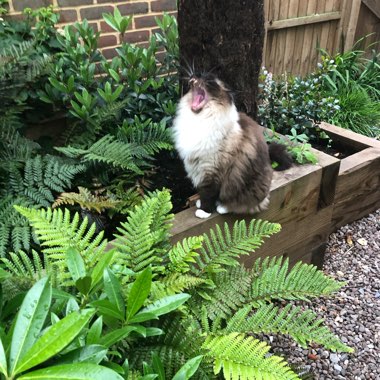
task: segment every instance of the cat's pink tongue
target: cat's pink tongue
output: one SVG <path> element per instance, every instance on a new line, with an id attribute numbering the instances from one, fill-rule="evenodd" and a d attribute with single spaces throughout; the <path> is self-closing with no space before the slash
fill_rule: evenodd
<path id="1" fill-rule="evenodd" d="M 200 94 L 195 94 L 197 95 L 193 96 L 191 108 L 195 111 L 201 108 L 203 100 L 204 100 L 204 96 Z"/>

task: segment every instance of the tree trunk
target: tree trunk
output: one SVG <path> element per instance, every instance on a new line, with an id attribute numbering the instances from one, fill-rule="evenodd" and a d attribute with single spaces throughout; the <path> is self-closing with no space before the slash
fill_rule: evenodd
<path id="1" fill-rule="evenodd" d="M 178 0 L 178 17 L 181 63 L 182 67 L 194 66 L 197 71 L 212 71 L 235 92 L 235 99 L 238 110 L 245 112 L 251 116 L 256 118 L 257 105 L 258 79 L 261 66 L 264 37 L 264 0 L 226 0 L 222 1 L 212 0 Z"/>

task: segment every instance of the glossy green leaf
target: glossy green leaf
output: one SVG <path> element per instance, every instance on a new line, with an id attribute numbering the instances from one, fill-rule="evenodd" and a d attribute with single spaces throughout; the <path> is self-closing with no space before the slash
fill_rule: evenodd
<path id="1" fill-rule="evenodd" d="M 144 303 L 150 293 L 152 281 L 152 272 L 150 266 L 138 275 L 132 286 L 128 296 L 127 305 L 127 318 L 126 316 L 127 321 L 137 313 Z"/>
<path id="2" fill-rule="evenodd" d="M 85 362 L 89 363 L 98 364 L 106 357 L 108 350 L 106 347 L 99 345 L 95 344 L 93 345 L 87 345 L 71 351 L 64 355 L 59 358 L 58 361 L 55 361 L 55 364 L 68 364 L 72 363 Z"/>
<path id="3" fill-rule="evenodd" d="M 124 339 L 128 336 L 129 336 L 131 332 L 136 331 L 142 331 L 140 326 L 126 326 L 126 327 L 119 329 L 113 331 L 105 335 L 99 340 L 99 344 L 105 346 L 105 347 L 109 347 L 116 343 L 117 342 Z M 144 328 L 144 332 L 145 334 L 145 330 Z"/>
<path id="4" fill-rule="evenodd" d="M 128 322 L 132 324 L 133 323 L 140 323 L 149 320 L 158 319 L 158 318 L 154 313 L 144 312 L 140 312 L 133 316 Z"/>
<path id="5" fill-rule="evenodd" d="M 102 256 L 94 268 L 91 274 L 92 282 L 92 288 L 98 284 L 101 280 L 103 277 L 104 269 L 110 264 L 114 254 L 115 250 L 111 250 L 102 255 Z"/>
<path id="6" fill-rule="evenodd" d="M 158 376 L 158 380 L 166 380 L 165 370 L 161 359 L 157 353 L 153 351 L 152 356 L 152 367 L 155 372 Z"/>
<path id="7" fill-rule="evenodd" d="M 78 250 L 72 247 L 71 247 L 67 249 L 66 254 L 66 260 L 69 271 L 73 280 L 76 281 L 80 278 L 85 277 L 86 275 L 86 270 L 84 261 L 81 255 Z"/>
<path id="8" fill-rule="evenodd" d="M 102 333 L 103 323 L 103 319 L 101 315 L 91 326 L 87 334 L 86 341 L 87 345 L 96 344 L 98 343 Z"/>
<path id="9" fill-rule="evenodd" d="M 4 374 L 5 375 L 7 375 L 7 361 L 6 357 L 5 352 L 2 341 L 0 339 L 0 372 Z"/>
<path id="10" fill-rule="evenodd" d="M 109 368 L 89 363 L 78 363 L 74 364 L 67 364 L 49 367 L 31 372 L 30 372 L 17 378 L 20 380 L 124 380 L 121 376 Z"/>
<path id="11" fill-rule="evenodd" d="M 90 291 L 92 282 L 92 278 L 89 276 L 85 276 L 81 278 L 80 278 L 77 280 L 76 280 L 75 284 L 80 293 L 85 294 L 83 295 L 88 295 L 89 291 Z"/>
<path id="12" fill-rule="evenodd" d="M 187 380 L 191 378 L 195 373 L 198 369 L 203 357 L 204 356 L 200 355 L 189 360 L 182 366 L 174 376 L 172 380 Z"/>
<path id="13" fill-rule="evenodd" d="M 9 359 L 10 372 L 14 373 L 15 369 L 25 356 L 25 354 L 35 343 L 45 321 L 51 302 L 52 294 L 52 290 L 50 282 L 48 278 L 43 278 L 36 283 L 26 294 L 16 318 L 10 350 Z"/>
<path id="14" fill-rule="evenodd" d="M 158 316 L 168 313 L 176 309 L 190 298 L 190 295 L 185 293 L 182 293 L 174 295 L 168 296 L 156 301 L 148 306 L 141 310 L 141 312 L 147 312 L 152 313 Z"/>
<path id="15" fill-rule="evenodd" d="M 71 313 L 80 309 L 78 302 L 72 297 L 68 300 L 66 307 L 65 315 L 69 315 Z"/>
<path id="16" fill-rule="evenodd" d="M 106 268 L 103 275 L 104 281 L 104 289 L 108 297 L 109 301 L 115 305 L 119 311 L 124 317 L 125 314 L 125 305 L 123 297 L 120 283 L 118 279 L 112 271 L 108 268 Z"/>
<path id="17" fill-rule="evenodd" d="M 100 314 L 118 319 L 119 320 L 124 320 L 124 315 L 118 310 L 116 305 L 107 300 L 97 300 L 99 301 L 95 301 L 91 302 L 91 306 L 95 307 L 99 312 Z"/>
<path id="18" fill-rule="evenodd" d="M 147 338 L 148 337 L 161 335 L 163 334 L 163 330 L 160 329 L 155 327 L 147 327 L 146 330 L 145 334 Z"/>
<path id="19" fill-rule="evenodd" d="M 18 364 L 14 372 L 16 374 L 31 368 L 47 360 L 58 353 L 72 341 L 81 331 L 93 315 L 95 311 L 92 309 L 88 309 L 80 312 L 73 312 L 55 324 L 43 335 L 37 341 L 25 355 L 21 361 Z"/>

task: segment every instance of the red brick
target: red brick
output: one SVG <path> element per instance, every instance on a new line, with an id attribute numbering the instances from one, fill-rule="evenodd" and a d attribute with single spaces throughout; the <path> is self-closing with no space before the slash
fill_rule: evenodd
<path id="1" fill-rule="evenodd" d="M 104 21 L 101 21 L 100 24 L 100 29 L 102 33 L 109 33 L 116 32 L 115 30 Z M 131 30 L 133 29 L 132 24 L 131 22 L 127 30 Z"/>
<path id="2" fill-rule="evenodd" d="M 101 48 L 107 47 L 114 46 L 118 44 L 118 40 L 116 36 L 114 35 L 101 35 L 99 38 L 98 42 L 98 46 Z"/>
<path id="3" fill-rule="evenodd" d="M 16 0 L 14 1 L 13 2 L 13 6 L 15 11 L 22 11 L 26 8 L 30 8 L 35 9 L 40 7 L 44 7 L 48 6 L 52 4 L 52 0 L 24 0 L 22 1 Z"/>
<path id="4" fill-rule="evenodd" d="M 93 20 L 101 20 L 102 18 L 102 14 L 105 13 L 113 13 L 113 7 L 111 6 L 94 6 L 96 7 L 81 8 L 80 11 L 81 17 L 82 19 Z"/>
<path id="5" fill-rule="evenodd" d="M 119 5 L 118 8 L 120 11 L 121 15 L 130 15 L 137 14 L 148 13 L 149 9 L 148 3 L 146 2 L 137 2 L 139 3 L 132 2 L 134 3 L 130 3 Z"/>
<path id="6" fill-rule="evenodd" d="M 154 12 L 170 11 L 174 11 L 178 9 L 177 8 L 176 0 L 159 0 L 155 1 L 152 1 L 151 4 L 151 10 Z"/>
<path id="7" fill-rule="evenodd" d="M 135 28 L 138 29 L 148 28 L 153 27 L 157 27 L 157 24 L 155 20 L 155 16 L 143 16 L 139 17 L 136 17 L 134 18 L 135 22 Z"/>
<path id="8" fill-rule="evenodd" d="M 59 22 L 62 23 L 69 23 L 74 22 L 78 20 L 78 16 L 76 11 L 71 9 L 67 9 L 63 10 L 60 10 L 59 13 L 60 17 Z"/>
<path id="9" fill-rule="evenodd" d="M 89 26 L 93 28 L 95 32 L 98 32 L 99 30 L 98 24 L 95 22 L 91 22 L 90 21 Z"/>
<path id="10" fill-rule="evenodd" d="M 58 0 L 58 6 L 61 7 L 70 7 L 77 6 L 90 5 L 94 4 L 94 0 Z"/>
<path id="11" fill-rule="evenodd" d="M 123 38 L 123 40 L 124 42 L 135 43 L 147 41 L 149 40 L 150 35 L 149 31 L 133 31 L 135 32 L 130 32 L 125 34 Z"/>
<path id="12" fill-rule="evenodd" d="M 101 50 L 102 53 L 106 59 L 111 59 L 116 56 L 118 55 L 116 48 L 106 48 Z"/>

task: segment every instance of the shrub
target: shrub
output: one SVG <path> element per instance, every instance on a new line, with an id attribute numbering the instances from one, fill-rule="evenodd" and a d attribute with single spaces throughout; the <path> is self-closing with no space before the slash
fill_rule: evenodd
<path id="1" fill-rule="evenodd" d="M 109 63 L 97 48 L 98 34 L 85 22 L 66 27 L 62 36 L 53 27 L 59 16 L 49 7 L 36 11 L 26 10 L 26 21 L 7 21 L 0 32 L 1 42 L 8 41 L 11 45 L 1 51 L 2 57 L 0 65 L 0 94 L 5 98 L 0 108 L 0 149 L 3 160 L 0 166 L 0 172 L 3 184 L 0 194 L 0 256 L 5 255 L 9 248 L 29 250 L 34 243 L 28 224 L 24 218 L 14 212 L 12 205 L 16 203 L 29 207 L 47 207 L 52 204 L 59 193 L 70 191 L 77 187 L 89 187 L 88 191 L 103 192 L 105 197 L 118 206 L 115 211 L 122 214 L 132 204 L 136 204 L 136 193 L 133 189 L 137 181 L 151 165 L 154 155 L 162 149 L 172 149 L 172 141 L 168 126 L 173 115 L 178 94 L 177 76 L 168 73 L 174 72 L 178 48 L 176 44 L 177 28 L 175 19 L 166 15 L 159 22 L 162 32 L 153 36 L 147 49 L 124 43 L 118 50 L 118 55 Z M 24 134 L 26 115 L 33 111 L 42 115 L 51 108 L 64 110 L 70 119 L 68 127 L 60 138 L 63 146 L 53 149 L 52 144 L 39 144 L 26 138 Z M 43 107 L 29 101 L 36 96 L 44 101 Z M 16 42 L 25 28 L 27 41 L 21 43 Z M 119 17 L 118 22 L 127 25 L 130 19 Z M 164 56 L 162 64 L 158 59 L 158 52 Z M 113 16 L 105 14 L 105 19 L 109 21 Z M 92 211 L 84 208 L 82 213 L 87 214 Z"/>
<path id="2" fill-rule="evenodd" d="M 379 53 L 373 52 L 370 59 L 365 57 L 366 51 L 357 50 L 355 45 L 353 50 L 332 56 L 323 50 L 321 60 L 314 72 L 302 78 L 296 76 L 284 75 L 274 79 L 272 74 L 264 69 L 261 79 L 262 79 L 259 110 L 259 119 L 261 124 L 278 132 L 299 140 L 299 136 L 306 136 L 308 140 L 314 143 L 328 136 L 319 130 L 318 125 L 321 121 L 331 122 L 348 129 L 373 137 L 379 136 L 380 115 L 379 111 L 380 77 Z"/>
<path id="3" fill-rule="evenodd" d="M 36 286 L 44 295 L 38 303 L 24 301 L 16 321 L 23 319 L 22 325 L 34 327 L 20 331 L 17 322 L 13 334 L 19 334 L 28 339 L 19 339 L 13 344 L 21 354 L 11 367 L 21 372 L 39 364 L 38 374 L 47 374 L 51 371 L 62 371 L 72 364 L 72 371 L 80 371 L 90 365 L 108 366 L 123 376 L 143 370 L 145 374 L 159 373 L 159 378 L 177 379 L 176 375 L 181 369 L 191 367 L 195 379 L 232 378 L 251 379 L 295 379 L 300 378 L 281 357 L 269 354 L 271 346 L 259 340 L 260 333 L 272 334 L 277 333 L 289 334 L 304 348 L 310 341 L 331 349 L 349 352 L 353 351 L 335 337 L 310 310 L 287 302 L 295 300 L 307 301 L 319 296 L 328 296 L 345 285 L 327 277 L 313 266 L 299 263 L 290 270 L 288 261 L 280 258 L 257 260 L 251 269 L 239 263 L 240 256 L 250 254 L 262 244 L 264 239 L 281 230 L 278 224 L 254 220 L 247 225 L 243 220 L 232 227 L 218 227 L 203 236 L 187 238 L 173 246 L 170 242 L 170 228 L 173 218 L 169 192 L 154 192 L 133 210 L 119 228 L 114 240 L 110 244 L 88 224 L 87 219 L 80 223 L 78 214 L 71 216 L 68 210 L 40 210 L 17 207 L 18 211 L 30 221 L 41 244 L 32 259 L 21 253 L 2 260 L 5 269 L 0 271 L 3 291 L 2 304 L 1 331 L 7 331 L 26 290 L 31 289 L 25 299 L 37 299 L 35 291 Z M 60 331 L 60 342 L 54 350 L 49 350 L 50 337 Z M 38 318 L 26 318 L 23 313 L 26 304 L 38 312 Z M 62 331 L 60 326 L 74 320 L 69 331 Z M 0 338 L 6 347 L 10 343 L 3 333 Z M 50 275 L 54 288 L 52 292 L 46 276 Z M 0 359 L 3 370 L 5 361 L 4 354 Z M 37 359 L 36 352 L 44 352 Z M 40 342 L 49 342 L 43 348 Z"/>

